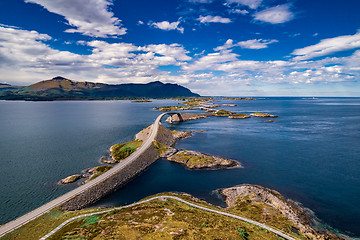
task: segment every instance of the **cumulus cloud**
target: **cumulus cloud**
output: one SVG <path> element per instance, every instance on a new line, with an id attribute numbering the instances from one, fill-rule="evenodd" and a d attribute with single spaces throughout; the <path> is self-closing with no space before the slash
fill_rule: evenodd
<path id="1" fill-rule="evenodd" d="M 290 11 L 290 5 L 288 4 L 282 4 L 284 5 L 280 5 L 263 10 L 254 14 L 254 19 L 260 21 L 275 24 L 283 23 L 291 20 L 294 18 L 294 14 Z"/>
<path id="2" fill-rule="evenodd" d="M 269 44 L 275 43 L 279 41 L 278 40 L 272 39 L 273 40 L 254 39 L 245 41 L 241 41 L 237 43 L 234 43 L 232 39 L 228 39 L 223 46 L 220 46 L 214 49 L 215 51 L 219 51 L 227 49 L 238 46 L 242 48 L 249 49 L 260 49 L 267 48 Z"/>
<path id="3" fill-rule="evenodd" d="M 25 83 L 34 79 L 46 79 L 53 76 L 62 75 L 78 80 L 97 81 L 110 83 L 133 82 L 142 82 L 157 81 L 174 82 L 183 83 L 190 80 L 185 76 L 182 77 L 169 75 L 169 73 L 158 69 L 159 66 L 174 65 L 182 66 L 193 59 L 187 55 L 188 51 L 180 44 L 166 44 L 138 46 L 130 43 L 109 43 L 105 41 L 96 40 L 88 42 L 82 41 L 77 43 L 92 48 L 91 54 L 85 55 L 76 54 L 66 51 L 60 51 L 51 48 L 46 42 L 53 40 L 50 36 L 36 32 L 0 26 L 0 60 L 0 67 L 2 74 L 0 81 L 15 82 Z"/>
<path id="4" fill-rule="evenodd" d="M 249 40 L 240 42 L 237 43 L 237 45 L 243 48 L 252 49 L 260 49 L 267 48 L 269 44 L 275 43 L 279 41 L 274 39 L 272 40 L 254 39 L 253 40 Z"/>
<path id="5" fill-rule="evenodd" d="M 230 23 L 231 21 L 232 20 L 228 18 L 224 18 L 220 16 L 214 16 L 209 15 L 205 16 L 201 16 L 196 20 L 198 20 L 202 23 Z"/>
<path id="6" fill-rule="evenodd" d="M 294 50 L 292 54 L 298 56 L 293 59 L 298 60 L 305 60 L 317 57 L 320 57 L 339 52 L 359 48 L 360 48 L 360 30 L 356 34 L 352 35 L 346 35 L 333 38 L 323 39 L 317 44 L 313 45 L 303 48 Z"/>
<path id="7" fill-rule="evenodd" d="M 299 61 L 292 59 L 286 61 L 282 60 L 274 61 L 256 61 L 244 59 L 232 51 L 232 47 L 248 41 L 236 42 L 229 38 L 224 45 L 217 48 L 216 52 L 208 53 L 203 52 L 199 55 L 191 57 L 189 52 L 180 44 L 152 44 L 140 46 L 130 43 L 109 43 L 105 41 L 94 40 L 89 42 L 81 41 L 77 43 L 89 47 L 92 53 L 85 55 L 76 54 L 68 51 L 62 51 L 51 48 L 49 44 L 53 40 L 49 35 L 0 25 L 0 72 L 0 82 L 18 83 L 27 84 L 32 83 L 36 80 L 48 79 L 54 76 L 62 75 L 75 80 L 114 83 L 139 82 L 143 83 L 153 81 L 174 82 L 188 86 L 193 90 L 205 94 L 219 94 L 228 95 L 230 91 L 243 93 L 243 88 L 251 85 L 262 86 L 275 83 L 290 84 L 304 84 L 342 82 L 356 82 L 360 77 L 360 50 L 355 51 L 350 57 L 328 57 L 317 61 L 305 60 Z M 158 66 L 179 66 L 176 71 L 161 71 Z M 256 39 L 256 43 L 268 43 L 277 41 Z"/>
<path id="8" fill-rule="evenodd" d="M 66 32 L 73 33 L 77 32 L 88 36 L 97 37 L 112 37 L 126 34 L 127 29 L 122 26 L 121 20 L 115 17 L 113 13 L 109 11 L 109 7 L 113 3 L 109 0 L 73 0 L 69 1 L 63 0 L 53 0 L 49 1 L 45 0 L 25 0 L 25 2 L 38 4 L 44 7 L 50 12 L 63 16 L 67 21 L 68 24 L 74 28 L 67 29 Z"/>
<path id="9" fill-rule="evenodd" d="M 173 22 L 171 23 L 167 21 L 164 21 L 160 22 L 156 22 L 150 23 L 148 24 L 156 28 L 167 31 L 173 30 L 177 30 L 182 33 L 184 32 L 184 28 L 179 26 L 180 22 L 180 21 Z"/>
<path id="10" fill-rule="evenodd" d="M 231 4 L 232 3 L 236 3 L 238 4 L 247 6 L 252 9 L 256 9 L 261 5 L 262 1 L 263 0 L 227 0 L 227 3 Z"/>
<path id="11" fill-rule="evenodd" d="M 238 14 L 245 15 L 249 13 L 247 10 L 243 9 L 244 10 L 240 9 L 232 9 L 234 8 L 228 10 L 230 11 L 228 12 Z"/>

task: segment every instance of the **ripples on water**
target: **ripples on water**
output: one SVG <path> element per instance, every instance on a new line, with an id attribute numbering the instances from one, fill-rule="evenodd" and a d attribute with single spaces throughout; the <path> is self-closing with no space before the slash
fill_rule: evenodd
<path id="1" fill-rule="evenodd" d="M 332 226 L 360 237 L 360 211 L 358 207 L 360 200 L 360 98 L 322 98 L 315 100 L 309 100 L 297 98 L 270 98 L 256 101 L 223 101 L 219 103 L 237 103 L 237 107 L 224 106 L 223 109 L 248 114 L 254 112 L 267 112 L 281 116 L 272 123 L 263 122 L 263 118 L 239 119 L 229 119 L 225 117 L 214 117 L 167 126 L 173 129 L 203 131 L 190 138 L 179 141 L 175 147 L 193 150 L 239 160 L 246 168 L 210 171 L 187 171 L 183 166 L 160 159 L 147 170 L 123 188 L 101 200 L 96 205 L 107 206 L 120 205 L 138 200 L 146 196 L 160 192 L 173 191 L 186 192 L 214 203 L 223 205 L 222 200 L 214 193 L 215 189 L 246 183 L 258 184 L 275 189 L 286 196 L 300 202 L 306 207 L 314 210 L 315 214 Z M 57 181 L 66 176 L 77 173 L 84 169 L 98 165 L 99 158 L 107 153 L 108 147 L 115 143 L 131 140 L 134 134 L 150 124 L 160 112 L 151 109 L 155 106 L 170 105 L 177 103 L 167 100 L 150 103 L 131 103 L 127 101 L 42 102 L 0 102 L 0 123 L 2 127 L 0 139 L 0 180 L 2 184 L 0 195 L 1 224 L 7 222 L 76 187 L 78 185 L 58 186 Z"/>

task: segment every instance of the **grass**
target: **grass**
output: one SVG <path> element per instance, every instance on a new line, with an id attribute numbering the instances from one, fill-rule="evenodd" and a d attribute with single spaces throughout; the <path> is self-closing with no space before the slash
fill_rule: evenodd
<path id="1" fill-rule="evenodd" d="M 233 114 L 233 112 L 225 110 L 220 110 L 216 112 L 215 111 L 214 115 L 219 116 L 228 116 Z"/>
<path id="2" fill-rule="evenodd" d="M 111 165 L 101 165 L 103 166 L 99 166 L 92 169 L 94 174 L 86 181 L 88 181 L 92 180 L 104 173 L 114 167 Z"/>
<path id="3" fill-rule="evenodd" d="M 13 231 L 1 238 L 1 240 L 20 240 L 39 239 L 51 231 L 65 221 L 75 216 L 100 211 L 100 208 L 87 209 L 78 211 L 64 212 L 58 208 L 54 208 L 49 212 L 39 217 L 19 228 Z"/>
<path id="4" fill-rule="evenodd" d="M 120 144 L 116 144 L 112 146 L 112 151 L 111 155 L 115 158 L 115 160 L 119 162 L 120 161 L 126 158 L 136 151 L 137 148 L 141 146 L 143 141 L 139 140 L 136 140 Z"/>
<path id="5" fill-rule="evenodd" d="M 214 159 L 210 156 L 202 155 L 204 154 L 198 155 L 194 155 L 190 154 L 185 151 L 182 151 L 172 156 L 173 161 L 174 159 L 176 162 L 180 162 L 187 163 L 185 164 L 189 167 L 193 165 L 201 164 L 210 163 L 214 162 Z M 176 160 L 180 160 L 178 161 L 176 161 Z"/>
<path id="6" fill-rule="evenodd" d="M 250 118 L 250 116 L 245 114 L 240 113 L 238 114 L 234 114 L 229 116 L 229 118 Z"/>
<path id="7" fill-rule="evenodd" d="M 160 155 L 165 152 L 170 148 L 164 144 L 161 143 L 156 141 L 153 141 L 153 144 L 155 148 L 158 152 Z"/>
<path id="8" fill-rule="evenodd" d="M 255 117 L 279 117 L 277 116 L 266 113 L 262 113 L 256 112 L 251 114 L 249 114 Z"/>
<path id="9" fill-rule="evenodd" d="M 156 200 L 130 208 L 112 211 L 101 215 L 86 217 L 76 220 L 67 225 L 49 239 L 164 239 L 241 239 L 258 240 L 267 239 L 271 240 L 280 239 L 276 235 L 255 225 L 244 222 L 240 220 L 208 212 L 195 208 L 189 206 L 176 200 L 171 199 L 166 201 Z M 38 218 L 2 238 L 7 240 L 38 239 L 46 234 L 66 220 L 78 215 L 100 210 L 98 209 L 89 209 L 64 213 L 58 209 L 55 209 L 50 212 Z M 254 218 L 261 219 L 263 214 L 260 205 L 255 212 L 248 216 L 250 206 L 242 205 L 237 208 L 223 209 L 193 198 L 189 195 L 181 195 L 173 193 L 164 193 L 159 195 L 168 195 L 177 196 L 185 200 L 207 208 L 234 213 L 238 215 L 246 215 L 247 218 Z M 278 219 L 278 226 L 284 226 L 288 224 L 287 220 L 283 221 L 280 215 Z M 304 239 L 301 235 L 292 234 L 292 236 Z M 271 226 L 271 221 L 266 223 Z"/>

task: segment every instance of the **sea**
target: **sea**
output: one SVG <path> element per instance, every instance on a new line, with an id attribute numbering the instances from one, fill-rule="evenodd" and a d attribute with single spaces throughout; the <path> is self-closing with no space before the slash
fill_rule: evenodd
<path id="1" fill-rule="evenodd" d="M 179 164 L 160 159 L 122 188 L 102 199 L 92 206 L 118 206 L 131 203 L 153 194 L 164 192 L 185 192 L 220 206 L 225 206 L 223 199 L 218 193 L 219 189 L 246 183 L 259 185 L 276 190 L 286 197 L 299 203 L 304 207 L 312 210 L 323 226 L 351 237 L 360 237 L 360 98 L 306 98 L 262 97 L 255 100 L 232 100 L 214 99 L 215 104 L 236 104 L 237 106 L 223 106 L 219 108 L 238 113 L 264 112 L 280 116 L 271 122 L 264 118 L 232 119 L 225 117 L 212 117 L 174 124 L 170 124 L 163 121 L 163 125 L 173 130 L 194 131 L 192 137 L 181 140 L 175 144 L 178 149 L 192 150 L 236 160 L 242 164 L 243 168 L 215 170 L 189 170 Z M 161 112 L 152 108 L 159 106 L 175 105 L 179 102 L 172 100 L 154 100 L 150 102 L 139 103 L 123 100 L 121 101 L 56 101 L 50 102 L 0 101 L 0 224 L 4 224 L 79 186 L 80 182 L 67 185 L 59 185 L 59 180 L 73 174 L 78 174 L 83 170 L 100 165 L 100 157 L 109 155 L 108 148 L 114 144 L 133 140 L 135 134 L 152 123 Z"/>

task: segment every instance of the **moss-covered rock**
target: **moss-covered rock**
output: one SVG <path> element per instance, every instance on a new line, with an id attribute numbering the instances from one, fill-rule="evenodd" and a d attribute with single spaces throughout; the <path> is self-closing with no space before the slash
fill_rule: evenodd
<path id="1" fill-rule="evenodd" d="M 100 165 L 102 166 L 98 166 L 93 168 L 87 171 L 91 174 L 88 179 L 84 182 L 85 183 L 94 179 L 102 174 L 106 172 L 112 168 L 114 167 L 111 165 Z"/>
<path id="2" fill-rule="evenodd" d="M 228 168 L 237 166 L 241 166 L 239 163 L 233 160 L 228 159 L 220 157 L 214 156 L 209 155 L 198 152 L 192 151 L 179 151 L 179 152 L 175 154 L 168 158 L 168 160 L 182 164 L 191 169 L 209 169 Z"/>
<path id="3" fill-rule="evenodd" d="M 110 149 L 110 154 L 113 160 L 107 163 L 116 163 L 126 158 L 136 151 L 136 149 L 142 145 L 143 141 L 141 140 L 133 140 L 135 141 L 125 142 L 127 143 L 117 144 L 113 145 Z"/>
<path id="4" fill-rule="evenodd" d="M 268 117 L 272 118 L 276 118 L 279 116 L 268 114 L 270 113 L 261 113 L 258 112 L 250 114 L 251 116 L 258 117 L 264 117 L 262 118 Z"/>
<path id="5" fill-rule="evenodd" d="M 250 118 L 250 116 L 245 114 L 240 113 L 238 114 L 234 114 L 229 116 L 229 118 L 236 119 L 241 119 Z"/>
<path id="6" fill-rule="evenodd" d="M 215 112 L 214 115 L 217 116 L 229 116 L 235 114 L 233 112 L 225 110 L 219 110 Z"/>
<path id="7" fill-rule="evenodd" d="M 72 175 L 65 178 L 60 181 L 60 183 L 65 184 L 73 183 L 74 182 L 78 180 L 83 177 L 83 176 L 79 174 L 74 174 L 76 175 Z"/>

